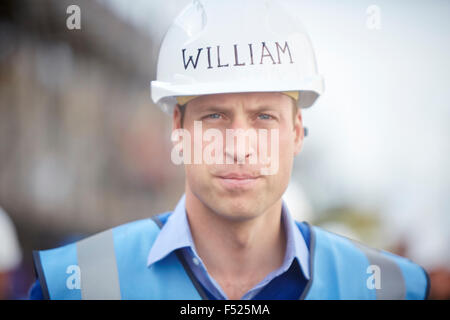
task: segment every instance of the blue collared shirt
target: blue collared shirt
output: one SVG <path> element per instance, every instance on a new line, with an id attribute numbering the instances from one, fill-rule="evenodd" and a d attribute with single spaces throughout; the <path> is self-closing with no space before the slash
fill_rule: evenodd
<path id="1" fill-rule="evenodd" d="M 164 258 L 177 249 L 181 249 L 185 259 L 197 279 L 204 288 L 216 299 L 227 299 L 227 296 L 220 286 L 209 274 L 202 260 L 197 253 L 190 229 L 185 207 L 185 196 L 183 196 L 161 230 L 152 247 L 149 253 L 147 263 L 148 267 Z M 243 295 L 242 299 L 252 299 L 268 285 L 272 280 L 285 274 L 290 270 L 297 270 L 292 267 L 296 259 L 302 273 L 301 277 L 308 280 L 310 278 L 309 261 L 309 251 L 304 238 L 290 214 L 286 205 L 283 200 L 281 214 L 282 224 L 285 229 L 287 241 L 285 257 L 281 266 L 267 275 L 262 281 Z"/>

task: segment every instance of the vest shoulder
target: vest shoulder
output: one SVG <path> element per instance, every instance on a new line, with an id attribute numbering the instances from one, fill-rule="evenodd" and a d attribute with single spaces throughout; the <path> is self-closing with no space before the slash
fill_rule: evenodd
<path id="1" fill-rule="evenodd" d="M 156 235 L 159 231 L 159 228 L 156 222 L 151 218 L 142 219 L 128 222 L 123 224 L 92 234 L 78 240 L 58 246 L 53 248 L 41 250 L 35 250 L 41 252 L 45 252 L 60 251 L 81 243 L 96 239 L 108 233 L 112 233 L 115 237 L 126 236 L 137 236 L 143 233 L 151 234 L 155 233 Z"/>
<path id="2" fill-rule="evenodd" d="M 347 249 L 351 249 L 355 250 L 362 251 L 368 255 L 384 255 L 388 259 L 393 259 L 399 262 L 403 263 L 416 265 L 417 264 L 405 257 L 393 253 L 386 250 L 381 249 L 373 247 L 354 239 L 349 238 L 345 236 L 329 231 L 317 226 L 312 226 L 316 239 L 321 238 L 323 242 L 325 240 L 336 249 L 341 249 L 344 247 Z"/>
<path id="3" fill-rule="evenodd" d="M 127 259 L 132 259 L 131 254 L 136 258 L 135 250 L 127 250 L 127 248 L 142 248 L 142 256 L 151 247 L 158 234 L 160 229 L 156 222 L 151 218 L 147 218 L 126 223 L 103 231 L 74 242 L 50 249 L 33 251 L 33 257 L 36 273 L 42 288 L 44 298 L 48 299 L 58 297 L 62 297 L 69 299 L 78 299 L 80 294 L 80 290 L 68 290 L 65 279 L 72 274 L 76 275 L 80 266 L 80 259 L 86 262 L 90 265 L 95 265 L 99 262 L 109 259 L 112 251 L 116 254 L 125 254 Z M 122 248 L 120 252 L 116 252 L 118 248 Z"/>
<path id="4" fill-rule="evenodd" d="M 386 299 L 390 299 L 391 297 L 409 299 L 423 299 L 427 297 L 429 289 L 429 278 L 424 268 L 409 259 L 382 249 L 374 248 L 360 242 L 326 230 L 316 226 L 312 226 L 314 242 L 314 248 L 316 256 L 315 260 L 328 264 L 328 266 L 333 265 L 337 274 L 345 275 L 345 277 L 350 283 L 359 277 L 358 282 L 364 281 L 364 285 L 371 275 L 380 274 L 382 290 L 375 290 L 377 298 Z"/>

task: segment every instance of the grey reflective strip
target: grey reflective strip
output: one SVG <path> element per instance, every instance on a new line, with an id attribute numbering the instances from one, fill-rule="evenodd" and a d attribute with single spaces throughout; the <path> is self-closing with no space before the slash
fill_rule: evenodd
<path id="1" fill-rule="evenodd" d="M 388 300 L 397 299 L 402 300 L 406 298 L 406 288 L 402 272 L 399 266 L 391 259 L 381 252 L 372 248 L 367 247 L 353 240 L 352 243 L 365 253 L 369 261 L 370 265 L 377 265 L 380 269 L 380 279 L 381 289 L 375 289 L 377 300 Z"/>
<path id="2" fill-rule="evenodd" d="M 152 221 L 154 221 L 161 230 L 163 226 L 163 225 L 161 221 L 157 216 L 153 216 L 152 218 L 151 216 Z"/>
<path id="3" fill-rule="evenodd" d="M 315 253 L 316 247 L 316 236 L 314 228 L 309 223 L 305 222 L 307 225 L 309 229 L 310 235 L 310 245 L 309 252 L 310 250 L 309 258 L 309 262 L 310 278 L 305 287 L 305 288 L 299 298 L 299 300 L 304 300 L 309 292 L 312 286 L 314 279 L 315 275 L 314 268 Z"/>
<path id="4" fill-rule="evenodd" d="M 77 251 L 78 263 L 81 275 L 81 293 L 82 299 L 92 300 L 103 299 L 112 300 L 121 299 L 119 280 L 115 254 L 112 230 L 107 230 L 81 241 L 77 243 Z"/>

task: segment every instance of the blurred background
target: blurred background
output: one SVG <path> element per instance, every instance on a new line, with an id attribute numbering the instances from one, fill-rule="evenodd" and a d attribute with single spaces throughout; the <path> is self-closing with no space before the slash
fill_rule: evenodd
<path id="1" fill-rule="evenodd" d="M 149 84 L 156 76 L 156 62 L 161 40 L 174 18 L 190 0 L 38 0 L 2 0 L 0 8 L 0 208 L 0 289 L 0 299 L 24 299 L 34 278 L 31 250 L 52 248 L 123 223 L 173 209 L 184 190 L 183 169 L 170 162 L 171 120 L 151 102 Z M 447 122 L 450 118 L 450 2 L 445 0 L 351 1 L 311 1 L 277 0 L 278 4 L 286 7 L 303 21 L 315 48 L 319 71 L 325 78 L 326 92 L 311 109 L 303 111 L 304 124 L 310 129 L 303 150 L 296 160 L 291 183 L 284 196 L 294 217 L 363 242 L 407 257 L 425 267 L 432 280 L 431 299 L 450 299 L 450 127 Z M 69 29 L 67 23 L 71 15 L 67 10 L 71 4 L 80 7 L 80 29 Z"/>

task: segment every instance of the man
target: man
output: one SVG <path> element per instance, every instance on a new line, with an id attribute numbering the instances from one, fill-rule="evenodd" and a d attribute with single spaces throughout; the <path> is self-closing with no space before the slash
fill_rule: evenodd
<path id="1" fill-rule="evenodd" d="M 14 224 L 6 212 L 0 207 L 0 300 L 12 299 L 16 298 L 13 285 L 14 283 L 14 274 L 20 265 L 22 258 L 22 252 Z"/>
<path id="2" fill-rule="evenodd" d="M 157 78 L 152 84 L 152 97 L 155 103 L 172 116 L 175 147 L 171 158 L 176 162 L 184 161 L 186 178 L 185 192 L 174 211 L 114 228 L 65 247 L 34 253 L 38 281 L 32 291 L 32 296 L 59 299 L 351 299 L 426 299 L 428 279 L 424 270 L 407 259 L 373 249 L 310 225 L 294 221 L 281 198 L 290 180 L 294 157 L 301 151 L 304 133 L 300 108 L 310 107 L 323 91 L 322 78 L 317 74 L 313 50 L 305 32 L 296 19 L 273 1 L 219 1 L 202 2 L 195 1 L 178 16 L 166 35 L 160 50 Z"/>

